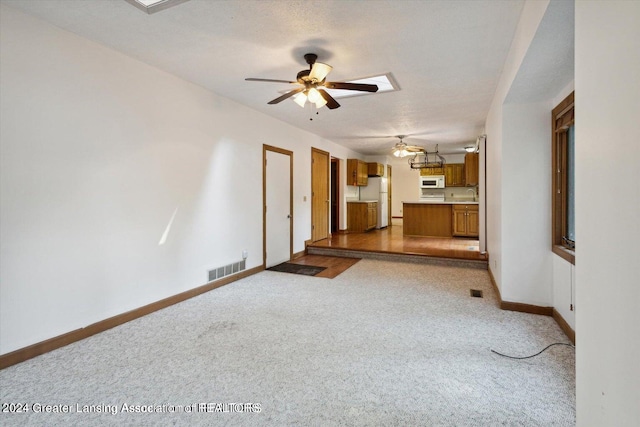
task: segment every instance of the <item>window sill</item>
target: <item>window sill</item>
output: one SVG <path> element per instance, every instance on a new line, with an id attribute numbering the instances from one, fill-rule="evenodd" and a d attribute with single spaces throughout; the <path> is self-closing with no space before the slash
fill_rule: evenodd
<path id="1" fill-rule="evenodd" d="M 552 248 L 552 252 L 574 265 L 575 265 L 575 251 L 570 250 L 560 245 L 553 245 Z"/>

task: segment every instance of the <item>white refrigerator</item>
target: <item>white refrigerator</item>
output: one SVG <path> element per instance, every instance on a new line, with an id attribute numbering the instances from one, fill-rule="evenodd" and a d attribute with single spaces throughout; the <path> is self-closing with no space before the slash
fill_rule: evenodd
<path id="1" fill-rule="evenodd" d="M 388 209 L 388 182 L 386 177 L 368 177 L 368 185 L 363 187 L 359 187 L 360 193 L 360 200 L 368 200 L 377 201 L 378 212 L 377 217 L 377 224 L 376 228 L 380 229 L 389 226 Z"/>

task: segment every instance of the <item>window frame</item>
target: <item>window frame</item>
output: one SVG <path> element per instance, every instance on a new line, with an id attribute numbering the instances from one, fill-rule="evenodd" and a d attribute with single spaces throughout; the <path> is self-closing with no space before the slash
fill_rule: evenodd
<path id="1" fill-rule="evenodd" d="M 552 251 L 559 256 L 575 265 L 575 245 L 572 247 L 563 240 L 567 227 L 567 157 L 567 130 L 575 124 L 574 105 L 574 92 L 572 92 L 552 110 Z"/>

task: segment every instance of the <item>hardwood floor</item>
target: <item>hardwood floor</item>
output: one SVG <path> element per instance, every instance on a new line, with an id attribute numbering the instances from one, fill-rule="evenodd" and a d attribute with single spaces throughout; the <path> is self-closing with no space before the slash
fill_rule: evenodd
<path id="1" fill-rule="evenodd" d="M 289 262 L 295 264 L 299 264 L 322 267 L 326 267 L 327 268 L 314 276 L 315 277 L 333 278 L 337 276 L 359 261 L 359 258 L 341 257 L 318 255 L 304 255 Z"/>
<path id="2" fill-rule="evenodd" d="M 479 252 L 479 241 L 475 239 L 403 236 L 402 219 L 394 219 L 391 226 L 381 230 L 373 230 L 362 233 L 334 234 L 330 239 L 326 239 L 313 243 L 308 247 L 314 251 L 324 249 L 331 250 L 332 255 L 308 254 L 290 261 L 291 263 L 323 267 L 327 268 L 314 277 L 334 278 L 359 261 L 361 259 L 348 255 L 361 253 L 392 254 L 396 257 L 404 255 L 408 257 L 423 256 L 429 258 L 438 258 L 451 260 L 470 261 L 481 264 L 486 268 L 488 256 Z M 340 251 L 344 251 L 345 256 L 340 256 Z"/>
<path id="3" fill-rule="evenodd" d="M 403 236 L 402 219 L 393 219 L 391 226 L 380 230 L 373 230 L 363 233 L 334 234 L 331 238 L 312 243 L 309 247 L 342 250 L 420 256 L 477 261 L 488 261 L 487 253 L 481 254 L 479 250 L 479 240 L 470 238 L 450 238 Z"/>

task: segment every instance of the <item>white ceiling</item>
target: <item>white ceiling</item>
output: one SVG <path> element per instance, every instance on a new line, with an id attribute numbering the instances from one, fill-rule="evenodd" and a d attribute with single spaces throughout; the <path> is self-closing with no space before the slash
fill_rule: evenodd
<path id="1" fill-rule="evenodd" d="M 365 154 L 387 154 L 396 140 L 393 135 L 409 135 L 406 142 L 431 148 L 439 143 L 441 152 L 449 152 L 475 141 L 480 134 L 523 6 L 523 0 L 411 1 L 288 0 L 238 1 L 193 0 L 148 16 L 124 0 L 49 0 L 43 1 L 1 0 L 6 4 L 50 22 L 57 26 L 110 47 L 278 119 Z M 288 100 L 274 106 L 266 103 L 292 86 L 278 83 L 246 82 L 246 77 L 294 80 L 298 71 L 307 68 L 303 55 L 308 52 L 316 53 L 319 61 L 334 66 L 327 80 L 344 81 L 391 72 L 401 89 L 396 92 L 340 98 L 341 107 L 333 111 L 323 107 L 310 122 L 311 112 Z"/>

